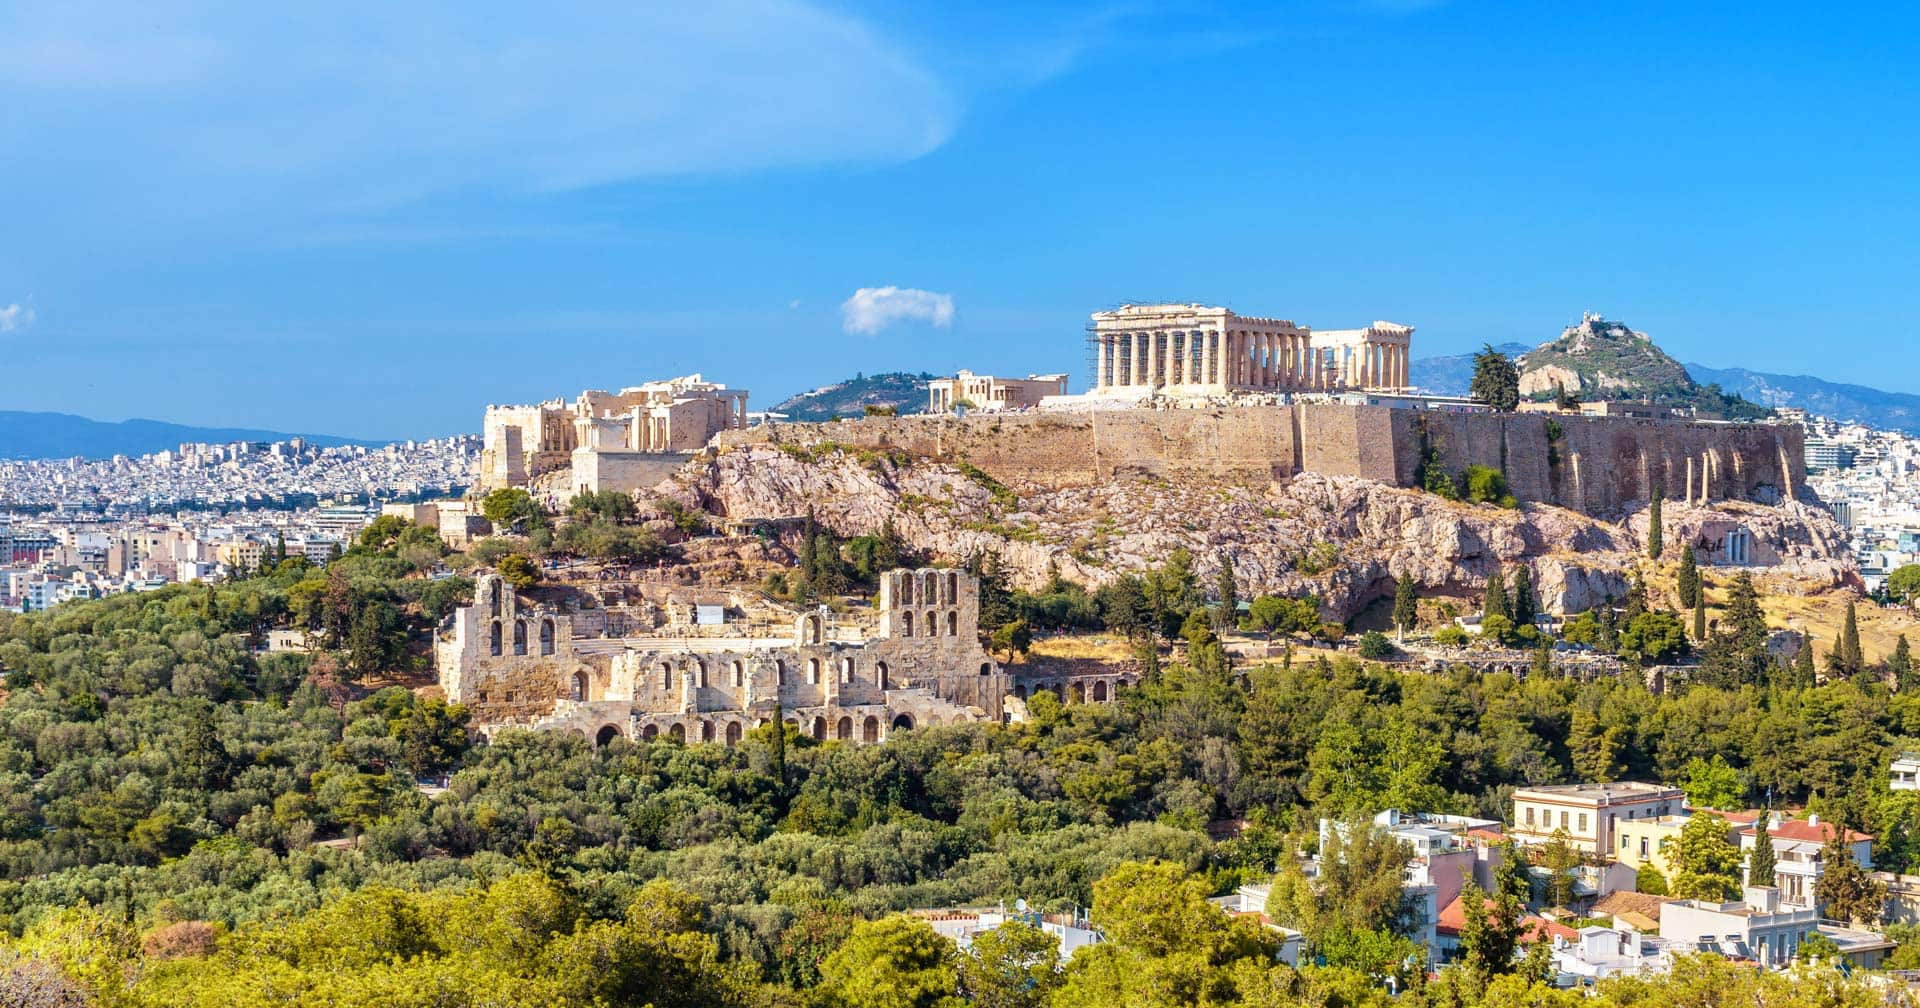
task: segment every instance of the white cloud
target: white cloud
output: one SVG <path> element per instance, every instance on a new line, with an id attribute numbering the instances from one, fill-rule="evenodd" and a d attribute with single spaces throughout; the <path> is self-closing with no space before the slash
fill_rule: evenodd
<path id="1" fill-rule="evenodd" d="M 35 318 L 35 314 L 31 308 L 23 306 L 17 303 L 12 303 L 0 308 L 0 332 L 10 332 L 30 326 Z"/>
<path id="2" fill-rule="evenodd" d="M 572 0 L 527 4 L 496 0 L 353 0 L 317 5 L 260 4 L 249 0 L 154 0 L 133 17 L 119 0 L 38 3 L 0 4 L 0 94 L 7 94 L 10 174 L 24 173 L 43 186 L 99 193 L 116 180 L 147 187 L 156 204 L 189 192 L 198 206 L 230 210 L 236 203 L 279 204 L 304 196 L 327 205 L 379 204 L 475 189 L 531 191 L 575 188 L 640 178 L 910 160 L 944 144 L 958 115 L 958 103 L 942 81 L 862 19 L 803 0 L 708 0 L 699 4 Z"/>
<path id="3" fill-rule="evenodd" d="M 874 288 L 860 288 L 842 304 L 843 328 L 850 333 L 876 334 L 893 323 L 910 320 L 922 321 L 940 328 L 950 327 L 954 313 L 954 303 L 951 295 L 910 288 L 885 286 Z"/>

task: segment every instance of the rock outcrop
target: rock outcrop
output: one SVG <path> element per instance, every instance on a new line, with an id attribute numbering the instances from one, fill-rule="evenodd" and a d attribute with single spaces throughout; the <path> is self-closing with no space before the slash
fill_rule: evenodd
<path id="1" fill-rule="evenodd" d="M 1330 617 L 1347 618 L 1391 593 L 1398 578 L 1412 577 L 1425 595 L 1476 599 L 1493 569 L 1525 562 L 1545 605 L 1556 611 L 1578 611 L 1624 593 L 1645 533 L 1645 508 L 1612 523 L 1549 505 L 1529 504 L 1517 509 L 1471 506 L 1361 478 L 1306 473 L 1262 485 L 1123 479 L 1065 489 L 1001 484 L 978 470 L 920 459 L 898 452 L 744 446 L 688 466 L 670 487 L 683 503 L 736 519 L 788 519 L 812 512 L 819 523 L 847 536 L 874 532 L 888 519 L 913 546 L 948 561 L 983 552 L 997 554 L 1016 585 L 1037 590 L 1053 573 L 1092 586 L 1158 566 L 1178 547 L 1190 551 L 1203 579 L 1211 579 L 1223 554 L 1231 557 L 1242 597 L 1264 592 L 1319 594 Z M 1669 542 L 1689 541 L 1728 523 L 1749 531 L 1759 554 L 1811 575 L 1842 581 L 1852 566 L 1839 527 L 1822 513 L 1795 502 L 1777 508 L 1751 504 L 1696 506 L 1669 502 L 1663 516 Z"/>

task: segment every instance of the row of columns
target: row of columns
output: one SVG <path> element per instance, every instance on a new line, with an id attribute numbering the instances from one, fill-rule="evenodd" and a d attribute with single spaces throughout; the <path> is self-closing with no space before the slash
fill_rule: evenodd
<path id="1" fill-rule="evenodd" d="M 1410 386 L 1408 346 L 1382 343 L 1353 344 L 1326 349 L 1312 347 L 1310 334 L 1243 331 L 1174 330 L 1097 334 L 1096 387 L 1211 385 L 1285 391 L 1327 391 L 1348 388 L 1404 388 Z"/>

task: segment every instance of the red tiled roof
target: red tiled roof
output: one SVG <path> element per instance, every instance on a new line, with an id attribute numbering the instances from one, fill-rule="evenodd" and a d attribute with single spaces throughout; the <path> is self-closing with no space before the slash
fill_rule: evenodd
<path id="1" fill-rule="evenodd" d="M 1815 825 L 1805 820 L 1787 820 L 1769 829 L 1771 838 L 1802 842 L 1824 844 L 1834 836 L 1835 828 L 1831 822 L 1825 822 Z M 1846 837 L 1847 842 L 1871 841 L 1873 836 L 1848 829 Z M 1758 825 L 1750 825 L 1737 830 L 1742 835 L 1754 835 Z"/>

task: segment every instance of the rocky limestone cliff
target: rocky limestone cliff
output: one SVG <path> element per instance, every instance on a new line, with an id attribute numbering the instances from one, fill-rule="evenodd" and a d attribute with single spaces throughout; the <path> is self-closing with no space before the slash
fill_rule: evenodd
<path id="1" fill-rule="evenodd" d="M 1392 592 L 1396 578 L 1413 577 L 1425 595 L 1475 599 L 1495 567 L 1526 561 L 1545 606 L 1573 612 L 1626 591 L 1628 575 L 1644 540 L 1645 509 L 1620 522 L 1606 522 L 1557 507 L 1529 504 L 1519 510 L 1465 505 L 1359 478 L 1307 473 L 1263 485 L 1135 480 L 1059 489 L 1000 485 L 979 472 L 904 455 L 832 448 L 810 452 L 747 445 L 689 465 L 669 487 L 682 502 L 731 518 L 791 518 L 812 511 L 819 522 L 846 536 L 875 532 L 888 518 L 913 546 L 949 562 L 983 551 L 998 554 L 1018 586 L 1037 590 L 1053 572 L 1091 586 L 1158 565 L 1178 546 L 1191 551 L 1204 579 L 1212 579 L 1221 550 L 1232 556 L 1241 594 L 1316 592 L 1332 618 L 1347 618 Z M 1843 534 L 1825 514 L 1796 503 L 1777 508 L 1748 504 L 1697 506 L 1669 503 L 1662 518 L 1669 542 L 1687 541 L 1713 522 L 1736 521 L 1751 530 L 1758 549 L 1803 573 L 1839 582 L 1852 570 Z"/>
<path id="2" fill-rule="evenodd" d="M 1614 395 L 1634 395 L 1653 390 L 1691 389 L 1693 382 L 1684 366 L 1656 346 L 1646 333 L 1630 329 L 1624 324 L 1587 313 L 1579 324 L 1567 327 L 1560 337 L 1524 354 L 1518 362 L 1521 395 L 1551 394 L 1560 386 L 1571 394 L 1593 398 Z"/>

